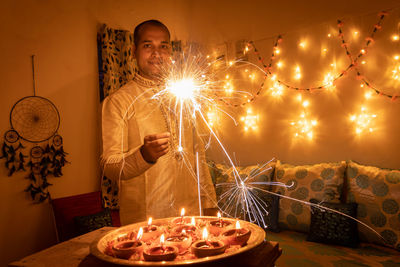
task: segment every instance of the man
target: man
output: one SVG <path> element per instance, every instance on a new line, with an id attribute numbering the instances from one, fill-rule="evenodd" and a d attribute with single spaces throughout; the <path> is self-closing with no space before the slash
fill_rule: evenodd
<path id="1" fill-rule="evenodd" d="M 155 99 L 151 98 L 158 89 L 160 66 L 171 57 L 170 34 L 166 26 L 157 20 L 150 20 L 139 24 L 134 30 L 134 55 L 137 61 L 138 71 L 133 80 L 105 99 L 103 106 L 102 131 L 103 143 L 102 166 L 104 170 L 104 175 L 119 182 L 120 215 L 122 225 L 145 220 L 149 217 L 160 218 L 180 215 L 179 210 L 184 207 L 189 215 L 199 215 L 196 177 L 195 179 L 186 164 L 194 166 L 193 144 L 199 144 L 198 136 L 192 134 L 191 125 L 186 125 L 185 132 L 190 134 L 185 136 L 184 147 L 187 151 L 187 162 L 183 162 L 182 157 L 177 156 L 174 152 L 176 148 L 176 131 L 166 113 L 166 109 Z M 204 151 L 201 151 L 200 179 L 203 190 L 201 194 L 203 208 L 209 212 L 215 212 L 216 202 L 215 191 L 205 161 Z"/>

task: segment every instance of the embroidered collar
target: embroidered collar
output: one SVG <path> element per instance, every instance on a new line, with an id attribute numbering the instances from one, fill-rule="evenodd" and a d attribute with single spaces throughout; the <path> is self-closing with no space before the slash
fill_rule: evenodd
<path id="1" fill-rule="evenodd" d="M 160 86 L 160 82 L 158 82 L 145 78 L 142 76 L 137 72 L 135 72 L 135 74 L 133 78 L 134 81 L 141 86 L 150 88 L 151 87 L 156 88 Z"/>

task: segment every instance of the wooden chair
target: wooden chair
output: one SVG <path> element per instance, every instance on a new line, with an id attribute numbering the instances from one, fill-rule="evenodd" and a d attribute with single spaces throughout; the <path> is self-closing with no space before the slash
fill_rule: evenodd
<path id="1" fill-rule="evenodd" d="M 102 206 L 101 192 L 97 191 L 78 195 L 53 199 L 50 201 L 52 206 L 55 221 L 57 237 L 58 242 L 61 242 L 77 236 L 80 234 L 74 222 L 74 218 L 78 216 L 83 216 L 95 214 L 104 211 L 103 204 Z M 112 226 L 120 227 L 119 211 L 116 210 L 111 211 L 112 222 Z"/>

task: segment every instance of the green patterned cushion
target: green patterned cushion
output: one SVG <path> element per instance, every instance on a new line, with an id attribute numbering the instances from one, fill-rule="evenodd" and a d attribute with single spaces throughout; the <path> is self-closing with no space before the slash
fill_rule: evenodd
<path id="1" fill-rule="evenodd" d="M 288 164 L 283 164 L 278 160 L 275 169 L 275 181 L 280 182 L 290 187 L 275 186 L 274 191 L 279 193 L 284 196 L 297 199 L 301 201 L 308 201 L 313 198 L 321 201 L 339 203 L 344 179 L 344 174 L 346 166 L 346 162 L 332 163 L 323 163 L 312 165 L 308 165 L 296 166 Z M 293 230 L 301 232 L 308 232 L 310 224 L 310 217 L 309 207 L 299 202 L 281 197 L 280 203 L 279 222 L 281 228 Z"/>
<path id="2" fill-rule="evenodd" d="M 309 233 L 307 237 L 308 241 L 331 244 L 342 245 L 340 246 L 356 247 L 359 243 L 357 226 L 357 222 L 350 218 L 322 208 L 311 206 L 311 221 Z M 356 219 L 357 209 L 357 203 L 352 203 L 345 204 L 339 203 L 320 203 L 314 199 L 311 199 L 311 202 L 346 214 Z"/>
<path id="3" fill-rule="evenodd" d="M 110 211 L 111 210 L 107 208 L 102 211 L 97 213 L 84 216 L 77 216 L 73 218 L 75 227 L 76 227 L 78 233 L 80 234 L 84 234 L 95 230 L 106 226 L 112 226 L 112 219 Z"/>
<path id="4" fill-rule="evenodd" d="M 367 228 L 361 225 L 359 226 L 360 238 L 363 241 L 386 245 L 400 250 L 400 171 L 384 169 L 370 166 L 364 166 L 350 161 L 347 168 L 348 190 L 347 203 L 356 202 L 358 205 L 358 211 L 357 216 L 359 220 L 370 226 L 381 235 L 383 239 Z"/>
<path id="5" fill-rule="evenodd" d="M 241 203 L 237 203 L 238 198 L 236 197 L 230 198 L 229 190 L 236 186 L 235 180 L 232 167 L 222 164 L 217 164 L 209 160 L 210 173 L 216 189 L 217 198 L 219 207 L 229 216 L 237 218 L 246 219 L 246 216 L 243 211 Z M 248 178 L 246 183 L 252 186 L 265 190 L 270 190 L 271 186 L 269 185 L 253 184 L 260 182 L 272 182 L 273 177 L 275 162 L 273 161 L 266 165 L 261 164 L 242 167 L 238 165 L 236 168 L 242 180 Z M 273 209 L 274 198 L 268 197 L 268 193 L 256 189 L 252 192 L 258 196 L 261 201 L 265 203 L 265 207 L 270 206 L 268 209 Z M 274 226 L 273 228 L 277 230 Z"/>

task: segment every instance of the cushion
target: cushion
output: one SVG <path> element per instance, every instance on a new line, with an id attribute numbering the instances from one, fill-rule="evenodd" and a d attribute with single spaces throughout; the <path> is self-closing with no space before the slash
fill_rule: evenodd
<path id="1" fill-rule="evenodd" d="M 279 217 L 279 196 L 264 193 L 263 199 L 267 205 L 267 208 L 268 214 L 265 214 L 263 218 L 265 223 L 267 226 L 267 230 L 271 231 L 276 233 L 281 231 L 279 227 L 278 221 Z"/>
<path id="2" fill-rule="evenodd" d="M 312 165 L 301 165 L 297 166 L 288 164 L 283 164 L 278 160 L 275 169 L 275 181 L 280 182 L 289 187 L 281 186 L 274 186 L 274 191 L 280 193 L 282 196 L 280 200 L 279 221 L 280 228 L 293 230 L 307 233 L 309 229 L 311 216 L 309 211 L 309 207 L 298 201 L 288 199 L 283 197 L 285 196 L 307 202 L 313 198 L 319 201 L 338 203 L 340 202 L 340 197 L 343 185 L 346 162 L 344 161 L 336 163 L 323 163 Z"/>
<path id="3" fill-rule="evenodd" d="M 356 247 L 359 242 L 358 238 L 357 221 L 353 219 L 334 212 L 317 207 L 311 206 L 311 222 L 308 236 L 307 237 L 307 241 L 331 244 L 352 247 Z M 357 204 L 355 203 L 344 204 L 340 203 L 330 203 L 328 202 L 319 204 L 317 200 L 313 199 L 309 202 L 316 204 L 347 214 L 356 219 L 357 209 Z"/>
<path id="4" fill-rule="evenodd" d="M 74 217 L 74 224 L 78 233 L 80 234 L 84 234 L 95 230 L 106 226 L 112 226 L 112 219 L 110 210 L 107 208 L 102 211 L 97 213 L 84 216 L 78 216 Z"/>
<path id="5" fill-rule="evenodd" d="M 273 161 L 267 164 L 262 164 L 246 166 L 237 166 L 236 168 L 240 176 L 243 180 L 249 177 L 246 183 L 255 188 L 259 188 L 261 190 L 255 189 L 251 190 L 249 194 L 252 194 L 260 205 L 264 208 L 266 212 L 262 209 L 259 220 L 260 225 L 263 226 L 262 219 L 268 225 L 269 230 L 279 231 L 277 224 L 278 215 L 277 214 L 279 202 L 278 201 L 279 197 L 270 195 L 264 191 L 270 190 L 271 186 L 270 184 L 261 184 L 264 182 L 272 182 L 275 162 Z M 235 180 L 232 167 L 222 164 L 217 164 L 209 160 L 210 173 L 216 189 L 217 198 L 220 209 L 224 211 L 226 216 L 243 219 L 252 220 L 245 213 L 242 207 L 239 194 L 233 196 L 233 198 L 230 190 L 236 186 Z"/>
<path id="6" fill-rule="evenodd" d="M 347 196 L 347 202 L 354 202 L 358 203 L 358 207 L 357 218 L 364 223 L 370 226 L 383 237 L 380 237 L 372 231 L 364 226 L 359 225 L 360 237 L 362 241 L 370 242 L 388 246 L 400 250 L 400 170 L 395 170 L 383 169 L 370 166 L 366 166 L 350 161 L 347 170 L 347 187 L 348 191 Z"/>

